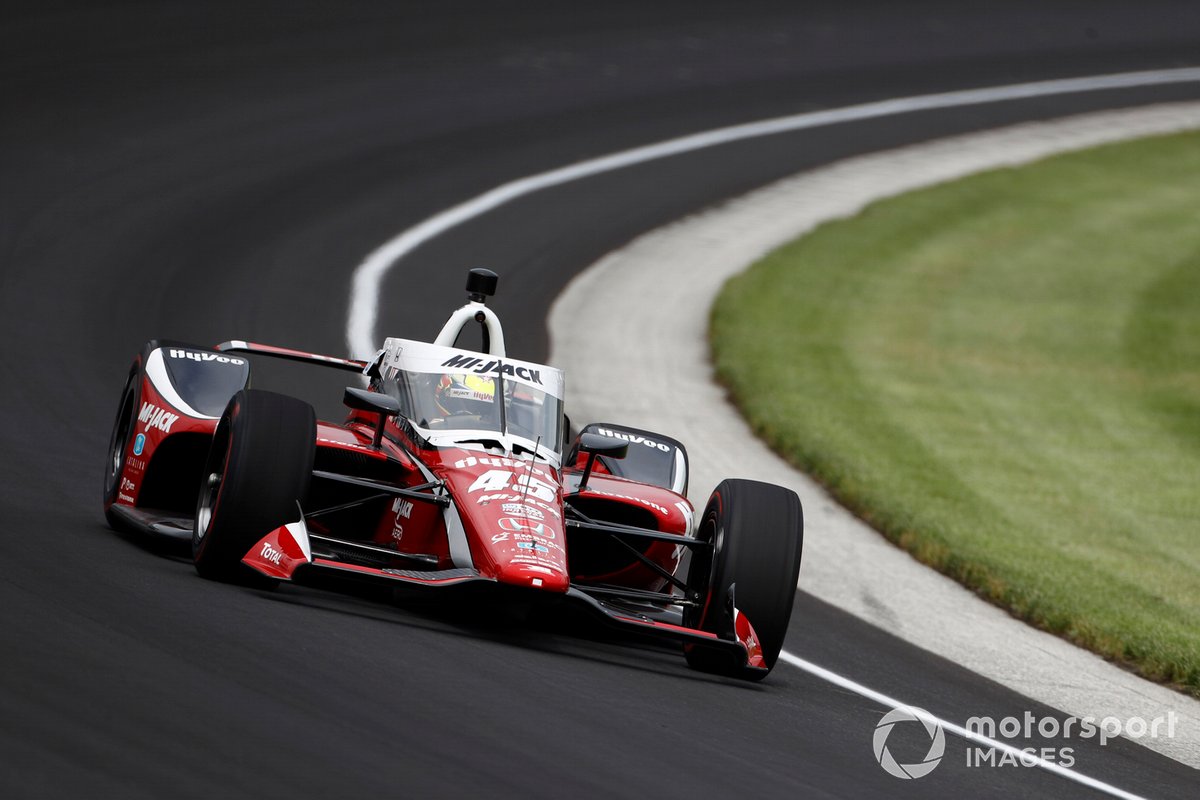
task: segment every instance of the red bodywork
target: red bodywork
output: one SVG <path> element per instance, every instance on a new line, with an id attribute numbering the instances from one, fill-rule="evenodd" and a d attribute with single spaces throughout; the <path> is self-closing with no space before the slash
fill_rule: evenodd
<path id="1" fill-rule="evenodd" d="M 691 538 L 694 510 L 685 496 L 665 487 L 616 477 L 597 465 L 582 492 L 577 491 L 585 460 L 582 454 L 561 469 L 546 461 L 489 452 L 486 448 L 426 447 L 393 418 L 387 420 L 382 441 L 374 447 L 378 414 L 352 410 L 344 423 L 318 422 L 312 505 L 332 506 L 349 498 L 357 508 L 351 528 L 318 507 L 304 507 L 304 515 L 264 534 L 242 559 L 247 566 L 271 578 L 290 580 L 304 570 L 326 569 L 373 579 L 428 586 L 489 582 L 584 602 L 610 622 L 683 640 L 688 646 L 730 646 L 749 669 L 764 667 L 750 620 L 734 611 L 736 642 L 684 625 L 678 612 L 662 612 L 671 599 L 684 599 L 672 582 Z M 241 368 L 237 353 L 256 353 L 361 372 L 366 363 L 243 342 L 229 342 L 210 350 L 149 345 L 134 363 L 134 410 L 113 497 L 106 496 L 106 512 L 130 526 L 182 538 L 190 532 L 195 492 L 144 492 L 145 485 L 198 486 L 200 460 L 220 415 L 200 412 L 183 400 L 158 364 L 183 352 L 191 369 Z M 586 509 L 586 519 L 607 521 L 611 530 L 599 533 L 570 518 L 575 509 Z M 408 493 L 363 500 L 378 486 Z M 624 544 L 614 541 L 624 528 L 643 537 Z M 638 593 L 660 597 L 656 605 L 636 602 Z"/>

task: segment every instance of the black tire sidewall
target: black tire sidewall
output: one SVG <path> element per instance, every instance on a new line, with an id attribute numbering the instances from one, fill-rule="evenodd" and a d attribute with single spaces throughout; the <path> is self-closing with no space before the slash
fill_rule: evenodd
<path id="1" fill-rule="evenodd" d="M 689 584 L 701 593 L 702 608 L 693 613 L 693 618 L 700 628 L 726 638 L 733 636 L 733 620 L 726 611 L 725 601 L 729 587 L 734 586 L 735 604 L 755 628 L 768 667 L 774 666 L 786 635 L 796 592 L 803 542 L 803 515 L 799 499 L 791 490 L 770 484 L 742 479 L 726 479 L 714 490 L 701 520 L 697 535 L 711 541 L 714 549 L 711 562 L 700 561 L 697 565 L 703 571 L 707 566 L 708 575 L 689 576 Z M 693 665 L 711 667 L 711 659 L 700 656 Z"/>
<path id="2" fill-rule="evenodd" d="M 270 392 L 245 389 L 234 395 L 220 420 L 204 472 L 204 480 L 215 469 L 222 476 L 206 534 L 200 535 L 198 514 L 193 533 L 193 556 L 198 572 L 204 576 L 225 579 L 246 573 L 240 561 L 249 549 L 273 529 L 297 519 L 310 482 L 315 451 L 316 421 L 312 406 L 294 398 Z M 201 485 L 200 493 L 207 492 L 207 486 Z"/>
<path id="3" fill-rule="evenodd" d="M 103 479 L 103 507 L 106 519 L 111 527 L 119 530 L 122 526 L 120 519 L 111 509 L 116 500 L 128 460 L 127 455 L 130 437 L 135 430 L 141 391 L 142 374 L 141 359 L 137 359 L 131 369 L 122 393 L 110 438 Z M 119 463 L 114 474 L 112 470 L 114 452 L 119 451 Z M 120 435 L 123 423 L 125 427 L 124 436 Z"/>

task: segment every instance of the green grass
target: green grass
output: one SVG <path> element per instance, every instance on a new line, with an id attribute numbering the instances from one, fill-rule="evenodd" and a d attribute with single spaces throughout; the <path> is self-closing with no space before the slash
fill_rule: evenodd
<path id="1" fill-rule="evenodd" d="M 713 311 L 711 333 L 716 371 L 758 434 L 898 545 L 1017 616 L 1158 680 L 1200 696 L 1200 135 L 1186 134 L 1125 143 L 1057 157 L 1020 169 L 997 170 L 877 203 L 852 219 L 830 223 L 768 256 L 726 286 Z"/>

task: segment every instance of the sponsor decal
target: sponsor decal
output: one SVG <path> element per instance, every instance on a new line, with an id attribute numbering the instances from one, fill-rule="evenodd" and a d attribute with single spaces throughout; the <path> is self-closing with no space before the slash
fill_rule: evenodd
<path id="1" fill-rule="evenodd" d="M 533 554 L 527 555 L 515 555 L 510 559 L 511 563 L 525 565 L 537 565 L 543 568 L 539 571 L 551 571 L 562 572 L 561 568 L 554 562 L 542 556 Z M 533 569 L 537 569 L 537 567 L 527 567 Z M 528 554 L 529 551 L 522 551 Z"/>
<path id="2" fill-rule="evenodd" d="M 317 441 L 337 446 L 341 448 L 352 449 L 373 454 L 378 456 L 379 451 L 373 448 L 355 443 L 348 442 L 341 440 L 322 437 L 317 437 Z"/>
<path id="3" fill-rule="evenodd" d="M 544 502 L 550 502 L 557 498 L 555 487 L 523 471 L 516 473 L 506 469 L 492 469 L 480 475 L 469 488 L 468 492 L 473 493 L 477 491 L 492 492 L 500 492 L 511 489 L 508 482 L 512 481 L 512 491 L 521 492 Z"/>
<path id="4" fill-rule="evenodd" d="M 557 518 L 561 518 L 559 511 L 553 506 L 529 495 L 506 493 L 501 493 L 497 494 L 489 494 L 480 496 L 477 500 L 478 505 L 487 505 L 492 502 L 502 502 L 530 504 L 534 505 Z"/>
<path id="5" fill-rule="evenodd" d="M 485 363 L 481 358 L 460 355 L 456 355 L 444 362 L 441 366 L 452 369 L 472 372 L 476 374 L 486 374 L 501 373 L 505 375 L 513 376 L 532 383 L 542 385 L 540 371 L 521 366 L 516 366 L 495 360 L 490 360 Z"/>
<path id="6" fill-rule="evenodd" d="M 133 454 L 136 456 L 140 456 L 144 449 L 146 438 L 143 433 L 138 433 L 134 441 Z M 144 465 L 137 468 L 138 470 L 144 469 Z"/>
<path id="7" fill-rule="evenodd" d="M 459 470 L 480 465 L 502 468 L 507 468 L 513 470 L 529 472 L 547 479 L 551 478 L 550 474 L 528 461 L 524 461 L 495 457 L 479 457 L 472 456 L 455 462 L 454 467 Z"/>
<path id="8" fill-rule="evenodd" d="M 515 503 L 504 503 L 501 507 L 503 513 L 513 516 L 522 516 L 538 520 L 544 519 L 544 515 L 542 511 L 532 506 Z"/>
<path id="9" fill-rule="evenodd" d="M 395 379 L 399 372 L 399 367 L 402 353 L 404 348 L 397 345 L 390 349 L 386 348 L 382 349 L 376 357 L 379 362 L 382 371 L 388 379 Z"/>
<path id="10" fill-rule="evenodd" d="M 141 459 L 131 457 L 127 459 L 126 464 L 133 472 L 143 472 L 145 468 L 145 462 Z"/>
<path id="11" fill-rule="evenodd" d="M 516 543 L 518 547 L 526 547 L 520 543 L 539 545 L 542 548 L 548 548 L 541 552 L 547 552 L 551 549 L 558 551 L 563 551 L 563 548 L 549 538 L 545 538 L 535 535 L 519 533 L 503 532 L 494 534 L 491 538 L 492 544 L 497 544 L 510 541 Z"/>
<path id="12" fill-rule="evenodd" d="M 121 491 L 129 491 L 131 492 L 136 490 L 136 485 L 131 481 L 123 476 L 122 475 L 121 482 Z"/>
<path id="13" fill-rule="evenodd" d="M 607 428 L 600 427 L 595 430 L 601 435 L 625 441 L 634 444 L 639 444 L 653 449 L 657 449 L 663 452 L 671 452 L 672 448 L 667 444 L 655 441 L 636 434 L 612 430 Z"/>
<path id="14" fill-rule="evenodd" d="M 187 359 L 202 363 L 212 362 L 240 366 L 246 363 L 244 359 L 222 355 L 215 353 L 194 351 L 175 348 L 169 349 L 169 357 L 173 359 Z"/>
<path id="15" fill-rule="evenodd" d="M 513 532 L 520 532 L 544 536 L 550 538 L 554 538 L 554 533 L 552 529 L 548 529 L 542 522 L 521 518 L 504 517 L 499 519 L 498 523 L 501 529 Z"/>
<path id="16" fill-rule="evenodd" d="M 135 502 L 134 498 L 128 495 L 118 492 L 118 500 L 132 504 Z"/>
<path id="17" fill-rule="evenodd" d="M 694 511 L 691 505 L 683 500 L 674 504 L 675 508 L 680 511 L 685 520 L 686 526 L 686 531 L 690 533 L 692 530 L 694 522 Z"/>
<path id="18" fill-rule="evenodd" d="M 394 498 L 392 505 L 392 509 L 395 514 L 394 522 L 391 537 L 398 542 L 402 539 L 404 532 L 402 520 L 409 518 L 413 509 L 413 502 L 402 498 Z"/>
<path id="19" fill-rule="evenodd" d="M 149 402 L 144 402 L 138 417 L 139 421 L 146 425 L 146 430 L 157 429 L 169 434 L 173 424 L 179 419 L 179 415 L 171 413 Z M 135 454 L 140 454 L 135 442 Z"/>
<path id="20" fill-rule="evenodd" d="M 663 516 L 669 516 L 669 510 L 666 508 L 654 502 L 638 497 L 595 489 L 589 486 L 586 491 L 587 494 L 592 494 L 633 501 L 645 506 L 653 509 Z"/>
<path id="21" fill-rule="evenodd" d="M 543 545 L 537 544 L 534 542 L 521 541 L 516 543 L 519 549 L 532 549 L 538 552 L 544 553 L 548 553 L 549 549 Z"/>
<path id="22" fill-rule="evenodd" d="M 279 566 L 284 553 L 273 548 L 270 543 L 264 542 L 260 554 L 263 559 Z"/>

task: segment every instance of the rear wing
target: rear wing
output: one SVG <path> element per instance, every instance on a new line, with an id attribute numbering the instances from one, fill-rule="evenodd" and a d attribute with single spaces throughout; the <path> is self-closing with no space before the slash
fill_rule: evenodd
<path id="1" fill-rule="evenodd" d="M 215 350 L 222 352 L 235 352 L 255 354 L 320 365 L 362 374 L 368 363 L 360 360 L 342 358 L 317 354 L 286 348 L 237 340 L 232 340 L 216 345 Z"/>

